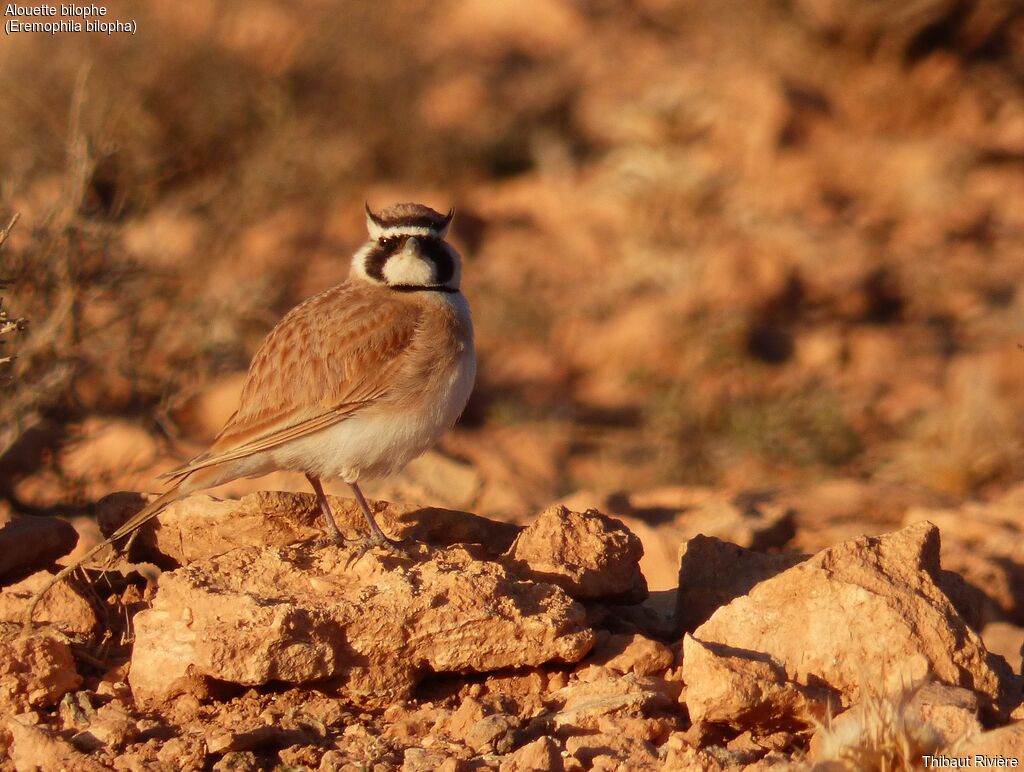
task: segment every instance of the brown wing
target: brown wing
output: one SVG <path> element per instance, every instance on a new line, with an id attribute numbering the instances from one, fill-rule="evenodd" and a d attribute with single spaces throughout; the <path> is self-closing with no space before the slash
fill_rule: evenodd
<path id="1" fill-rule="evenodd" d="M 285 316 L 262 343 L 251 364 L 237 410 L 219 434 L 210 450 L 165 476 L 172 479 L 185 477 L 197 470 L 250 455 L 333 425 L 385 396 L 420 327 L 421 310 L 374 288 L 345 283 L 303 302 Z"/>

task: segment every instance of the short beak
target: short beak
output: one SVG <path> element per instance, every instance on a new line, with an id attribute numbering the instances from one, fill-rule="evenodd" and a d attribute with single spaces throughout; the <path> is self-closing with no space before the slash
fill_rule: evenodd
<path id="1" fill-rule="evenodd" d="M 415 256 L 420 256 L 420 244 L 417 238 L 412 236 L 406 240 L 403 251 Z"/>

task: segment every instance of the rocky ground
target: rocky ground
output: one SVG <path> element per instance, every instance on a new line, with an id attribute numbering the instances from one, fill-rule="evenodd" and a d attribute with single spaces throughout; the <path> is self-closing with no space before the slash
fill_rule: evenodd
<path id="1" fill-rule="evenodd" d="M 109 0 L 108 16 L 137 20 L 137 36 L 6 35 L 0 55 L 0 193 L 0 768 L 583 768 L 913 768 L 924 752 L 1021 754 L 1021 645 L 1024 640 L 1024 174 L 1024 10 L 1016 0 L 715 0 L 431 0 L 154 0 L 141 4 Z M 404 555 L 313 544 L 321 535 L 305 479 L 288 473 L 236 482 L 177 504 L 144 532 L 113 571 L 101 563 L 49 595 L 30 628 L 20 621 L 31 592 L 140 506 L 163 473 L 204 449 L 234 409 L 246 366 L 263 336 L 293 304 L 346 278 L 349 257 L 365 238 L 363 201 L 379 206 L 405 199 L 458 210 L 451 237 L 465 257 L 464 290 L 474 310 L 480 377 L 461 423 L 399 477 L 367 486 L 391 535 L 408 540 Z M 352 535 L 361 525 L 348 501 L 337 500 Z"/>
<path id="2" fill-rule="evenodd" d="M 912 509 L 884 535 L 849 538 L 810 554 L 778 549 L 794 542 L 804 513 L 752 497 L 730 500 L 703 489 L 678 489 L 662 513 L 673 529 L 698 534 L 678 541 L 677 589 L 649 592 L 640 564 L 646 548 L 663 546 L 666 529 L 648 546 L 622 522 L 595 509 L 548 508 L 524 528 L 455 510 L 374 503 L 378 519 L 403 545 L 396 551 L 358 548 L 361 516 L 351 499 L 332 500 L 350 544 L 323 544 L 312 494 L 254 493 L 233 501 L 198 495 L 173 505 L 134 542 L 124 571 L 92 571 L 46 595 L 31 626 L 23 622 L 30 596 L 50 574 L 36 570 L 73 546 L 61 519 L 18 520 L 0 530 L 5 585 L 0 595 L 0 700 L 2 769 L 607 769 L 915 768 L 925 753 L 1019 755 L 1024 745 L 1024 676 L 1020 675 L 1024 619 L 1015 604 L 1024 571 L 1024 490 L 974 511 Z M 99 524 L 110 531 L 145 503 L 138 494 L 116 494 L 99 502 Z M 27 521 L 39 550 L 22 551 Z"/>

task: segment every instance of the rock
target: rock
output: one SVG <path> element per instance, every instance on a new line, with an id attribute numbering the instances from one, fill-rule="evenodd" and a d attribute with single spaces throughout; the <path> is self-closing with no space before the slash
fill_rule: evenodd
<path id="1" fill-rule="evenodd" d="M 849 478 L 835 478 L 782 491 L 775 500 L 780 505 L 791 507 L 795 512 L 797 534 L 788 546 L 798 551 L 812 554 L 863 535 L 878 535 L 899 528 L 908 509 L 912 506 L 946 502 L 945 498 L 931 491 L 904 484 L 868 481 Z"/>
<path id="2" fill-rule="evenodd" d="M 51 564 L 74 549 L 79 536 L 70 523 L 55 517 L 24 517 L 9 522 L 0 529 L 0 586 L 14 583 Z"/>
<path id="3" fill-rule="evenodd" d="M 667 751 L 663 768 L 669 770 L 701 770 L 701 772 L 717 772 L 734 767 L 721 762 L 711 750 L 701 750 L 688 743 L 685 734 L 680 732 L 674 732 L 665 744 Z"/>
<path id="4" fill-rule="evenodd" d="M 651 675 L 665 670 L 672 666 L 675 660 L 674 654 L 668 647 L 661 643 L 637 634 L 616 634 L 608 637 L 593 653 L 591 661 L 618 673 L 631 673 L 642 676 Z"/>
<path id="5" fill-rule="evenodd" d="M 781 505 L 769 496 L 749 493 L 733 494 L 701 488 L 675 486 L 628 494 L 580 490 L 559 502 L 571 509 L 579 510 L 592 507 L 618 518 L 641 539 L 644 552 L 641 568 L 651 590 L 671 590 L 677 586 L 680 557 L 679 545 L 699 535 L 708 535 L 749 548 L 760 549 L 783 546 L 794 536 L 794 509 Z"/>
<path id="6" fill-rule="evenodd" d="M 157 752 L 156 757 L 158 764 L 153 764 L 159 769 L 205 769 L 208 755 L 203 737 L 191 733 L 177 737 L 173 737 L 162 744 Z"/>
<path id="7" fill-rule="evenodd" d="M 78 751 L 71 745 L 47 730 L 34 726 L 25 725 L 14 717 L 5 724 L 12 737 L 10 757 L 17 772 L 42 769 L 64 769 L 85 772 L 101 772 L 108 768 L 93 760 L 87 755 Z"/>
<path id="8" fill-rule="evenodd" d="M 403 755 L 403 760 L 401 768 L 402 772 L 457 772 L 458 765 L 453 766 L 449 764 L 452 760 L 443 753 L 416 747 L 405 748 Z"/>
<path id="9" fill-rule="evenodd" d="M 89 692 L 85 691 L 67 693 L 59 703 L 59 714 L 63 730 L 77 730 L 87 727 L 96 716 L 96 711 L 93 705 Z"/>
<path id="10" fill-rule="evenodd" d="M 205 741 L 206 747 L 209 752 L 215 754 L 221 754 L 231 752 L 244 752 L 267 747 L 282 747 L 302 740 L 295 737 L 295 733 L 277 726 L 260 726 L 246 731 L 234 731 L 216 730 L 207 735 Z M 305 737 L 306 742 L 315 741 L 314 737 Z"/>
<path id="11" fill-rule="evenodd" d="M 31 708 L 46 707 L 57 704 L 66 693 L 81 686 L 82 679 L 77 672 L 70 647 L 60 634 L 44 630 L 23 631 L 20 626 L 0 624 L 0 715 L 22 712 Z"/>
<path id="12" fill-rule="evenodd" d="M 938 735 L 942 746 L 947 746 L 960 739 L 981 731 L 981 726 L 978 720 L 979 702 L 977 695 L 969 690 L 937 683 L 926 683 L 915 689 L 907 707 L 907 713 L 911 721 L 921 725 L 928 725 Z"/>
<path id="13" fill-rule="evenodd" d="M 423 745 L 427 737 L 431 736 L 431 742 L 435 739 L 432 735 L 435 726 L 439 727 L 451 718 L 452 712 L 442 708 L 431 711 L 420 709 L 407 710 L 403 704 L 393 704 L 384 712 L 383 717 L 386 724 L 383 734 L 387 739 L 403 746 Z"/>
<path id="14" fill-rule="evenodd" d="M 634 740 L 617 734 L 598 733 L 574 735 L 566 739 L 566 751 L 589 769 L 655 769 L 658 762 L 657 752 L 652 743 Z"/>
<path id="15" fill-rule="evenodd" d="M 990 503 L 969 503 L 957 509 L 913 508 L 906 513 L 904 523 L 909 524 L 926 520 L 938 526 L 942 533 L 942 562 L 945 567 L 961 574 L 968 583 L 985 595 L 989 607 L 980 622 L 984 623 L 1002 619 L 1024 625 L 1024 513 L 1024 509 L 1010 497 Z"/>
<path id="16" fill-rule="evenodd" d="M 987 650 L 1004 658 L 1016 674 L 1022 674 L 1022 650 L 1024 650 L 1024 628 L 1003 622 L 994 622 L 985 626 L 981 634 Z"/>
<path id="17" fill-rule="evenodd" d="M 58 463 L 63 473 L 74 479 L 94 481 L 116 479 L 123 480 L 126 475 L 142 472 L 152 465 L 157 458 L 158 450 L 155 438 L 141 426 L 124 420 L 93 416 L 87 419 L 76 431 L 77 438 L 63 447 L 58 459 Z"/>
<path id="18" fill-rule="evenodd" d="M 247 751 L 243 752 L 229 751 L 222 756 L 213 766 L 214 772 L 260 772 L 261 766 L 254 753 Z"/>
<path id="19" fill-rule="evenodd" d="M 525 578 L 555 584 L 577 599 L 584 600 L 603 599 L 634 603 L 644 600 L 647 595 L 646 583 L 639 569 L 642 547 L 640 540 L 619 522 L 593 509 L 583 513 L 573 512 L 560 505 L 545 511 L 520 533 L 506 555 L 507 563 Z"/>
<path id="20" fill-rule="evenodd" d="M 982 628 L 985 616 L 985 596 L 974 586 L 968 583 L 960 573 L 943 569 L 936 574 L 936 584 L 948 598 L 965 623 L 977 633 Z"/>
<path id="21" fill-rule="evenodd" d="M 774 750 L 769 752 L 754 762 L 743 767 L 743 772 L 765 772 L 768 770 L 776 770 L 779 772 L 791 772 L 794 766 L 791 754 Z M 825 770 L 820 770 L 817 772 L 828 772 Z"/>
<path id="22" fill-rule="evenodd" d="M 465 734 L 466 745 L 478 754 L 496 752 L 500 754 L 508 752 L 513 746 L 513 731 L 517 728 L 519 723 L 517 719 L 505 713 L 497 713 L 480 718 Z"/>
<path id="23" fill-rule="evenodd" d="M 806 560 L 807 556 L 797 554 L 756 552 L 709 536 L 698 535 L 687 542 L 682 550 L 676 600 L 676 620 L 680 630 L 690 632 L 711 617 L 715 610 L 736 598 L 745 595 L 756 585 Z"/>
<path id="24" fill-rule="evenodd" d="M 677 543 L 684 543 L 698 535 L 712 536 L 749 549 L 760 550 L 783 546 L 794 536 L 794 509 L 775 502 L 771 494 L 756 492 L 729 493 L 711 489 L 677 486 L 630 494 L 611 511 L 633 516 L 655 525 Z"/>
<path id="25" fill-rule="evenodd" d="M 472 696 L 467 696 L 450 718 L 447 729 L 449 734 L 458 741 L 464 742 L 468 731 L 488 713 L 487 709 L 481 701 Z"/>
<path id="26" fill-rule="evenodd" d="M 399 474 L 384 480 L 372 482 L 363 489 L 366 494 L 378 499 L 386 499 L 390 501 L 427 501 L 455 509 L 465 509 L 476 505 L 483 485 L 481 473 L 470 464 L 449 457 L 436 450 L 429 450 L 409 463 Z"/>
<path id="27" fill-rule="evenodd" d="M 134 720 L 121 705 L 112 702 L 100 707 L 89 722 L 87 727 L 72 738 L 72 743 L 83 750 L 89 750 L 101 747 L 107 747 L 118 752 L 134 739 L 138 732 Z"/>
<path id="28" fill-rule="evenodd" d="M 652 593 L 659 591 L 674 591 L 677 586 L 679 561 L 678 556 L 678 543 L 673 535 L 638 518 L 615 513 L 615 517 L 623 522 L 626 527 L 640 539 L 644 551 L 640 563 L 640 568 L 649 588 Z"/>
<path id="29" fill-rule="evenodd" d="M 92 604 L 72 582 L 58 582 L 43 596 L 34 612 L 33 621 L 52 625 L 64 633 L 88 635 L 96 631 L 99 621 Z M 0 620 L 15 623 L 22 621 L 33 597 L 53 576 L 48 572 L 40 570 L 23 581 L 0 590 Z"/>
<path id="30" fill-rule="evenodd" d="M 511 673 L 500 673 L 488 676 L 484 683 L 487 695 L 501 700 L 504 705 L 514 704 L 518 715 L 523 718 L 537 714 L 543 706 L 543 699 L 551 685 L 549 674 L 540 667 Z"/>
<path id="31" fill-rule="evenodd" d="M 150 701 L 170 698 L 188 673 L 244 685 L 321 682 L 332 685 L 357 704 L 382 706 L 408 696 L 418 681 L 429 673 L 486 671 L 533 666 L 550 661 L 575 662 L 593 646 L 594 633 L 586 627 L 584 610 L 555 586 L 518 581 L 499 564 L 474 557 L 462 546 L 434 549 L 413 545 L 400 557 L 372 549 L 361 556 L 357 547 L 330 545 L 319 550 L 307 542 L 290 548 L 242 548 L 161 575 L 153 606 L 135 617 L 136 639 L 129 678 L 136 698 Z"/>
<path id="32" fill-rule="evenodd" d="M 973 759 L 977 754 L 997 761 L 1000 757 L 1007 760 L 1020 759 L 1021 751 L 1024 746 L 1024 721 L 1018 721 L 1006 726 L 986 732 L 979 733 L 965 739 L 946 751 L 949 755 L 961 758 Z M 1005 763 L 1000 766 L 1006 767 Z"/>
<path id="33" fill-rule="evenodd" d="M 149 561 L 165 567 L 182 565 L 218 555 L 242 546 L 284 546 L 302 541 L 323 539 L 324 531 L 319 509 L 313 493 L 257 492 L 236 500 L 219 500 L 204 494 L 197 494 L 174 503 L 140 530 L 129 558 L 137 562 Z M 495 555 L 506 551 L 521 529 L 517 526 L 454 510 L 371 501 L 378 523 L 392 538 L 413 540 L 444 546 L 459 543 L 480 543 Z M 102 499 L 97 506 L 97 516 L 105 533 L 111 532 L 142 508 L 147 499 L 136 493 L 116 493 Z M 354 500 L 328 496 L 336 522 L 347 536 L 359 538 L 366 532 L 365 519 Z"/>
<path id="34" fill-rule="evenodd" d="M 550 695 L 552 700 L 561 705 L 552 720 L 556 730 L 570 733 L 597 731 L 602 720 L 614 716 L 650 716 L 658 711 L 669 709 L 675 705 L 679 690 L 679 685 L 659 678 L 619 675 L 599 666 L 589 666 L 579 673 L 579 679 Z"/>
<path id="35" fill-rule="evenodd" d="M 970 690 L 933 683 L 920 683 L 888 694 L 869 692 L 851 709 L 821 724 L 811 741 L 810 755 L 822 765 L 846 762 L 859 757 L 863 767 L 867 762 L 863 756 L 865 749 L 874 749 L 873 766 L 887 767 L 885 756 L 889 757 L 889 767 L 897 753 L 904 758 L 918 758 L 925 754 L 934 754 L 981 729 L 977 719 L 978 697 Z"/>
<path id="36" fill-rule="evenodd" d="M 94 516 L 82 516 L 69 517 L 68 522 L 73 526 L 78 536 L 77 546 L 59 562 L 63 565 L 68 565 L 84 558 L 90 550 L 104 540 L 103 534 Z"/>
<path id="37" fill-rule="evenodd" d="M 829 710 L 829 690 L 794 683 L 788 678 L 784 669 L 766 656 L 752 657 L 738 651 L 732 652 L 726 645 L 705 643 L 687 634 L 683 642 L 683 676 L 687 685 L 684 697 L 691 719 L 696 724 L 723 724 L 738 730 L 752 726 L 771 730 L 811 724 L 824 718 Z"/>
<path id="38" fill-rule="evenodd" d="M 619 715 L 605 717 L 599 720 L 598 725 L 599 731 L 605 734 L 613 734 L 640 742 L 659 742 L 666 737 L 682 721 L 676 721 L 674 717 L 667 714 L 657 717 L 638 717 Z"/>
<path id="39" fill-rule="evenodd" d="M 979 637 L 964 622 L 937 583 L 940 577 L 938 529 L 926 522 L 878 538 L 863 537 L 826 550 L 807 561 L 755 586 L 750 593 L 717 610 L 693 635 L 694 645 L 684 641 L 683 677 L 688 686 L 687 703 L 694 721 L 725 719 L 710 708 L 717 703 L 703 695 L 718 688 L 704 681 L 708 658 L 689 657 L 687 652 L 702 650 L 715 657 L 729 657 L 718 669 L 737 669 L 736 658 L 750 661 L 751 675 L 764 684 L 752 683 L 746 689 L 776 689 L 780 673 L 795 687 L 827 688 L 846 706 L 859 702 L 863 683 L 876 683 L 891 692 L 901 684 L 931 676 L 941 683 L 968 688 L 980 695 L 984 708 L 998 716 L 1007 712 L 1001 679 L 1012 680 L 1004 662 L 987 654 Z M 768 665 L 763 677 L 757 673 Z"/>
<path id="40" fill-rule="evenodd" d="M 553 739 L 545 736 L 524 745 L 515 751 L 499 758 L 499 772 L 532 772 L 536 770 L 548 770 L 552 772 L 560 772 L 564 769 L 559 747 Z"/>

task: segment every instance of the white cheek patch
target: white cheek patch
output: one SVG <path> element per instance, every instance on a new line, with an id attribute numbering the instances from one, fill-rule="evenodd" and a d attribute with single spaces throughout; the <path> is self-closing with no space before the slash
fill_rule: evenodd
<path id="1" fill-rule="evenodd" d="M 408 285 L 415 286 L 430 285 L 434 283 L 433 268 L 428 262 L 407 252 L 401 252 L 388 259 L 383 266 L 383 274 L 387 285 Z"/>

